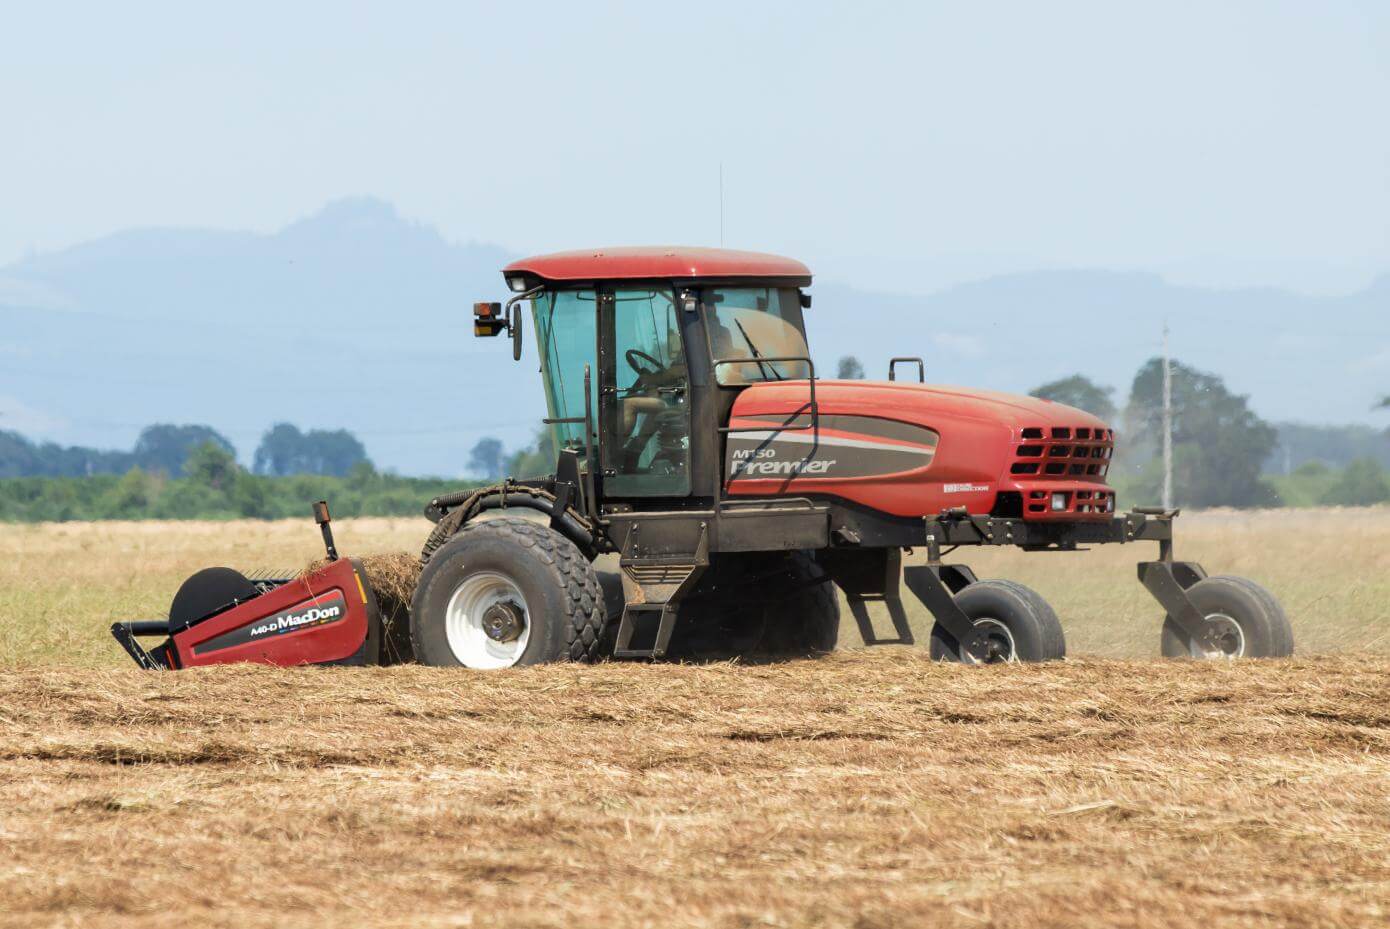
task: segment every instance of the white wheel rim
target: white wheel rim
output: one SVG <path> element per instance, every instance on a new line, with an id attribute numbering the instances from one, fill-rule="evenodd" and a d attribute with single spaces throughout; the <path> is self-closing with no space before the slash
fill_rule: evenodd
<path id="1" fill-rule="evenodd" d="M 1243 657 L 1246 645 L 1243 629 L 1232 617 L 1223 613 L 1214 613 L 1206 616 L 1208 627 L 1203 637 L 1189 642 L 1189 650 L 1192 657 L 1205 660 L 1233 659 Z"/>
<path id="2" fill-rule="evenodd" d="M 446 638 L 455 658 L 465 666 L 478 669 L 496 669 L 514 666 L 524 653 L 529 640 L 531 624 L 525 599 L 515 584 L 505 576 L 491 572 L 480 572 L 464 579 L 451 594 L 446 609 Z M 519 630 L 514 637 L 501 641 L 488 633 L 489 610 L 494 607 L 503 607 L 519 615 Z"/>
<path id="3" fill-rule="evenodd" d="M 982 630 L 988 638 L 1006 648 L 1006 656 L 995 661 L 1002 663 L 1015 663 L 1019 661 L 1014 639 L 1007 625 L 998 620 L 991 618 L 981 618 L 974 622 L 975 627 Z M 967 651 L 962 648 L 962 655 L 967 663 L 977 664 L 981 662 Z"/>

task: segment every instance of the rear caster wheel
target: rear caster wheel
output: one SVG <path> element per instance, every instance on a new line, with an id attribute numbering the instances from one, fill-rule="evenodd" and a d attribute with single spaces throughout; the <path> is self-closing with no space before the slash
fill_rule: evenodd
<path id="1" fill-rule="evenodd" d="M 984 630 L 990 644 L 990 653 L 983 663 L 1036 662 L 1061 659 L 1065 656 L 1065 639 L 1061 625 L 1054 611 L 1035 591 L 1011 581 L 993 579 L 972 583 L 955 596 L 956 602 L 977 628 Z M 982 663 L 962 649 L 956 639 L 937 623 L 931 633 L 930 653 L 933 659 L 970 663 Z"/>
<path id="2" fill-rule="evenodd" d="M 1214 576 L 1199 581 L 1186 591 L 1188 597 L 1208 621 L 1208 627 L 1204 635 L 1195 640 L 1189 638 L 1171 617 L 1166 616 L 1161 635 L 1162 656 L 1215 660 L 1249 657 L 1284 657 L 1293 654 L 1293 636 L 1291 626 L 1280 604 L 1267 590 L 1249 579 L 1231 576 Z"/>

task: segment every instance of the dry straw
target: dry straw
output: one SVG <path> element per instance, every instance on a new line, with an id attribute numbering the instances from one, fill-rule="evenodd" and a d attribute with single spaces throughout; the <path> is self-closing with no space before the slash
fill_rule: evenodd
<path id="1" fill-rule="evenodd" d="M 281 670 L 232 666 L 165 674 L 120 670 L 28 669 L 0 675 L 0 922 L 7 925 L 226 926 L 936 926 L 1385 926 L 1390 906 L 1390 660 L 1341 658 L 1219 664 L 1079 660 L 1037 667 L 966 668 L 929 663 L 918 650 L 879 650 L 774 666 L 564 665 L 482 674 L 423 668 Z"/>

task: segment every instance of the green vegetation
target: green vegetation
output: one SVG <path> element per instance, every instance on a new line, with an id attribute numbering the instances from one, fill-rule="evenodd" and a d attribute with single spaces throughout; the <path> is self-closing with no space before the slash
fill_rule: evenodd
<path id="1" fill-rule="evenodd" d="M 1340 476 L 1341 472 L 1320 461 L 1309 461 L 1295 469 L 1291 474 L 1284 476 L 1268 476 L 1264 479 L 1274 490 L 1275 498 L 1280 505 L 1292 507 L 1311 507 L 1322 506 L 1325 498 Z"/>
<path id="2" fill-rule="evenodd" d="M 1067 405 L 1090 413 L 1107 422 L 1112 421 L 1116 412 L 1116 408 L 1111 398 L 1115 388 L 1098 385 L 1085 376 L 1078 374 L 1042 385 L 1029 392 L 1031 396 Z"/>
<path id="3" fill-rule="evenodd" d="M 502 476 L 506 461 L 506 456 L 502 442 L 495 437 L 487 436 L 477 441 L 469 452 L 468 471 L 487 480 L 494 480 Z"/>
<path id="4" fill-rule="evenodd" d="M 551 427 L 542 425 L 534 432 L 531 445 L 510 451 L 506 450 L 500 440 L 491 436 L 484 437 L 476 442 L 469 453 L 467 472 L 481 479 L 483 483 L 494 483 L 505 477 L 528 479 L 547 476 L 554 472 L 557 458 Z"/>
<path id="5" fill-rule="evenodd" d="M 1307 462 L 1287 476 L 1267 476 L 1262 480 L 1272 491 L 1274 505 L 1301 508 L 1335 506 L 1368 506 L 1390 502 L 1390 474 L 1377 462 L 1371 459 L 1358 459 L 1343 469 L 1337 469 L 1317 461 Z"/>
<path id="6" fill-rule="evenodd" d="M 193 451 L 184 466 L 186 476 L 173 478 L 162 472 L 148 472 L 136 467 L 122 475 L 94 475 L 90 477 L 37 477 L 0 479 L 0 522 L 26 522 L 107 519 L 221 519 L 244 518 L 273 519 L 305 516 L 312 500 L 329 499 L 334 516 L 417 516 L 432 496 L 469 487 L 469 482 L 398 477 L 379 473 L 367 462 L 358 463 L 346 477 L 303 475 L 276 477 L 253 475 L 238 467 L 228 452 L 210 442 Z"/>
<path id="7" fill-rule="evenodd" d="M 145 428 L 131 451 L 102 450 L 78 446 L 63 447 L 51 442 L 36 443 L 15 432 L 0 430 L 0 478 L 25 477 L 81 477 L 100 474 L 121 475 L 133 468 L 176 474 L 180 473 L 185 459 L 194 448 L 210 442 L 228 451 L 234 451 L 230 441 L 209 427 L 204 425 L 156 424 Z"/>
<path id="8" fill-rule="evenodd" d="M 1390 431 L 1363 424 L 1317 424 L 1282 422 L 1275 425 L 1278 431 L 1278 445 L 1264 466 L 1266 473 L 1285 473 L 1312 462 L 1320 462 L 1340 469 L 1360 458 L 1372 458 L 1385 467 L 1390 467 Z"/>
<path id="9" fill-rule="evenodd" d="M 1174 481 L 1178 504 L 1193 507 L 1289 507 L 1366 506 L 1390 502 L 1390 475 L 1385 466 L 1390 452 L 1390 434 L 1362 425 L 1337 426 L 1284 423 L 1272 427 L 1249 410 L 1247 398 L 1230 392 L 1220 377 L 1172 362 L 1174 421 Z M 1119 418 L 1120 439 L 1108 482 L 1116 488 L 1120 507 L 1155 504 L 1159 501 L 1162 472 L 1160 459 L 1162 362 L 1155 357 L 1137 372 L 1126 407 L 1119 411 L 1109 402 L 1113 389 L 1095 384 L 1080 373 L 1040 386 L 1030 394 L 1090 411 L 1109 421 Z M 1292 473 L 1273 475 L 1267 470 L 1274 464 L 1294 465 Z"/>
<path id="10" fill-rule="evenodd" d="M 1315 461 L 1307 462 L 1288 475 L 1267 475 L 1260 479 L 1260 494 L 1266 497 L 1268 507 L 1310 508 L 1332 506 L 1368 506 L 1390 502 L 1390 474 L 1375 461 L 1364 459 L 1340 469 Z M 1154 498 L 1152 475 L 1146 474 L 1134 475 L 1118 470 L 1110 476 L 1109 482 L 1116 490 L 1120 508 L 1151 503 Z"/>
<path id="11" fill-rule="evenodd" d="M 1341 505 L 1352 506 L 1390 502 L 1390 483 L 1383 468 L 1374 460 L 1367 458 L 1352 462 L 1322 497 L 1322 502 L 1329 505 Z"/>
<path id="12" fill-rule="evenodd" d="M 1227 506 L 1246 507 L 1278 505 L 1270 486 L 1260 480 L 1263 462 L 1267 460 L 1277 441 L 1277 431 L 1248 408 L 1248 398 L 1230 392 L 1220 377 L 1173 360 L 1172 369 L 1174 486 L 1178 504 L 1199 507 Z M 1162 359 L 1152 358 L 1139 369 L 1131 389 L 1125 432 L 1154 438 L 1162 435 Z M 1162 472 L 1155 455 L 1143 472 L 1149 479 L 1148 499 L 1158 499 Z M 1142 462 L 1143 442 L 1129 447 L 1130 462 Z"/>
<path id="13" fill-rule="evenodd" d="M 301 432 L 294 424 L 278 423 L 265 433 L 254 455 L 252 470 L 258 475 L 283 476 L 297 474 L 317 474 L 344 477 L 358 464 L 369 461 L 363 444 L 347 430 L 312 430 Z"/>
<path id="14" fill-rule="evenodd" d="M 507 460 L 506 473 L 512 477 L 527 478 L 548 475 L 554 472 L 558 453 L 555 446 L 552 432 L 549 427 L 541 426 L 536 430 L 533 447 L 514 452 Z"/>
<path id="15" fill-rule="evenodd" d="M 360 442 L 347 431 L 301 430 L 282 422 L 266 432 L 249 471 L 238 465 L 232 444 L 208 426 L 156 424 L 143 430 L 130 453 L 33 443 L 14 433 L 0 432 L 0 522 L 76 521 L 98 519 L 274 519 L 304 516 L 313 500 L 328 499 L 337 516 L 408 516 L 420 514 L 427 501 L 441 493 L 477 486 L 476 482 L 401 477 L 377 472 Z"/>
<path id="16" fill-rule="evenodd" d="M 1230 392 L 1220 377 L 1175 361 L 1171 362 L 1173 410 L 1173 465 L 1176 502 L 1189 508 L 1279 506 L 1282 499 L 1275 486 L 1261 479 L 1262 468 L 1277 443 L 1277 431 L 1248 408 L 1247 398 Z M 1163 426 L 1162 401 L 1163 365 L 1161 358 L 1151 358 L 1136 373 L 1125 409 L 1119 411 L 1110 399 L 1114 389 L 1096 384 L 1080 373 L 1045 384 L 1031 391 L 1031 395 L 1086 410 L 1119 427 L 1120 438 L 1108 480 L 1117 490 L 1121 506 L 1158 504 L 1161 496 L 1162 471 L 1160 438 Z"/>
<path id="17" fill-rule="evenodd" d="M 34 443 L 18 433 L 0 430 L 0 478 L 25 477 L 82 477 L 102 474 L 121 475 L 133 469 L 176 475 L 185 474 L 186 461 L 195 449 L 210 443 L 235 456 L 236 450 L 226 438 L 209 426 L 198 424 L 187 425 L 155 424 L 143 429 L 131 451 L 103 450 L 79 446 L 64 447 L 53 443 Z M 254 455 L 252 470 L 258 475 L 281 476 L 296 474 L 315 474 L 345 477 L 355 466 L 369 461 L 362 443 L 347 430 L 300 430 L 290 423 L 277 423 L 265 433 Z"/>

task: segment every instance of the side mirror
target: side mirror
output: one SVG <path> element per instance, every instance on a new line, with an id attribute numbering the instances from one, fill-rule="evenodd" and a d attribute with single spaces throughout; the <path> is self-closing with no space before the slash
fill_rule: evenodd
<path id="1" fill-rule="evenodd" d="M 494 337 L 505 331 L 512 337 L 512 352 L 514 360 L 520 360 L 522 353 L 522 318 L 515 299 L 508 304 L 504 314 L 503 305 L 495 302 L 478 302 L 474 304 L 474 337 Z"/>
<path id="2" fill-rule="evenodd" d="M 474 331 L 475 337 L 494 337 L 508 327 L 507 322 L 501 318 L 502 307 L 500 303 L 476 302 L 473 307 L 475 319 L 474 324 Z"/>

